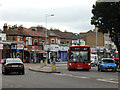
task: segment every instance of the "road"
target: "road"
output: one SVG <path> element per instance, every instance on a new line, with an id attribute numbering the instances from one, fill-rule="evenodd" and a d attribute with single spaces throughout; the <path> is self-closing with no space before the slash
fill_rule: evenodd
<path id="1" fill-rule="evenodd" d="M 12 75 L 2 75 L 2 88 L 118 88 L 118 72 L 99 72 L 97 71 L 97 67 L 91 67 L 93 68 L 89 71 L 68 71 L 67 69 L 67 65 L 63 64 L 57 65 L 57 70 L 61 71 L 61 73 L 46 73 L 36 72 L 28 70 L 30 66 L 31 67 L 38 67 L 39 65 L 40 64 L 32 65 L 27 64 L 25 65 L 26 73 L 25 75 L 10 74 Z"/>

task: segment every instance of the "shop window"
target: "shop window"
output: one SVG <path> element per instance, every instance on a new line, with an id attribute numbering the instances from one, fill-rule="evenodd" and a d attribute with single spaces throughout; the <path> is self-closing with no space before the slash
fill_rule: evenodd
<path id="1" fill-rule="evenodd" d="M 13 41 L 16 41 L 16 37 L 14 35 L 13 37 Z"/>
<path id="2" fill-rule="evenodd" d="M 36 39 L 34 39 L 34 45 L 37 45 L 38 40 Z"/>
<path id="3" fill-rule="evenodd" d="M 51 39 L 51 43 L 54 44 L 55 42 L 55 40 L 53 39 Z"/>
<path id="4" fill-rule="evenodd" d="M 17 41 L 20 41 L 20 36 L 17 36 Z"/>
<path id="5" fill-rule="evenodd" d="M 69 44 L 69 41 L 67 41 L 67 44 Z"/>

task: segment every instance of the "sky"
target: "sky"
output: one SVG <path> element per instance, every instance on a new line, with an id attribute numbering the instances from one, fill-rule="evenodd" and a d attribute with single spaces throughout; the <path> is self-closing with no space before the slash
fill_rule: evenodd
<path id="1" fill-rule="evenodd" d="M 93 16 L 91 12 L 93 4 L 95 4 L 96 0 L 0 0 L 0 29 L 4 29 L 3 28 L 4 23 L 7 23 L 7 25 L 12 25 L 10 26 L 17 24 L 18 26 L 22 24 L 23 26 L 24 27 L 29 28 L 33 26 L 41 26 L 49 28 L 47 29 L 54 28 L 62 30 L 60 31 L 65 31 L 65 30 L 69 32 L 77 33 L 82 32 L 86 32 L 94 29 L 94 25 L 91 25 L 90 22 L 92 16 Z M 52 14 L 54 14 L 54 16 L 49 16 Z M 47 17 L 46 16 L 47 13 Z M 47 19 L 47 22 L 46 20 Z"/>

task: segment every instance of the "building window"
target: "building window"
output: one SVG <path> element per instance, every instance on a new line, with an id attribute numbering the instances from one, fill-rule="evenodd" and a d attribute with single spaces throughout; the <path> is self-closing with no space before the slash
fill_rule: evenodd
<path id="1" fill-rule="evenodd" d="M 69 41 L 67 41 L 67 44 L 69 44 Z"/>
<path id="2" fill-rule="evenodd" d="M 36 39 L 34 39 L 34 45 L 37 45 L 38 40 Z"/>
<path id="3" fill-rule="evenodd" d="M 56 39 L 56 45 L 58 43 L 58 39 Z"/>
<path id="4" fill-rule="evenodd" d="M 51 39 L 51 43 L 54 44 L 55 42 L 55 40 L 53 39 Z"/>
<path id="5" fill-rule="evenodd" d="M 13 41 L 16 41 L 16 37 L 14 35 L 13 37 Z"/>
<path id="6" fill-rule="evenodd" d="M 17 41 L 20 41 L 20 36 L 17 36 Z"/>
<path id="7" fill-rule="evenodd" d="M 60 40 L 58 40 L 58 44 L 60 44 Z"/>
<path id="8" fill-rule="evenodd" d="M 44 39 L 43 41 L 42 39 L 42 43 L 45 43 Z"/>

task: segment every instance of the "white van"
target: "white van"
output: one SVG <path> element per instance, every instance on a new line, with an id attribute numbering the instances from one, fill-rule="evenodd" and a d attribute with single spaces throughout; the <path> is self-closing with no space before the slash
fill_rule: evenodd
<path id="1" fill-rule="evenodd" d="M 96 54 L 91 54 L 91 66 L 97 66 L 98 62 L 98 55 Z"/>

